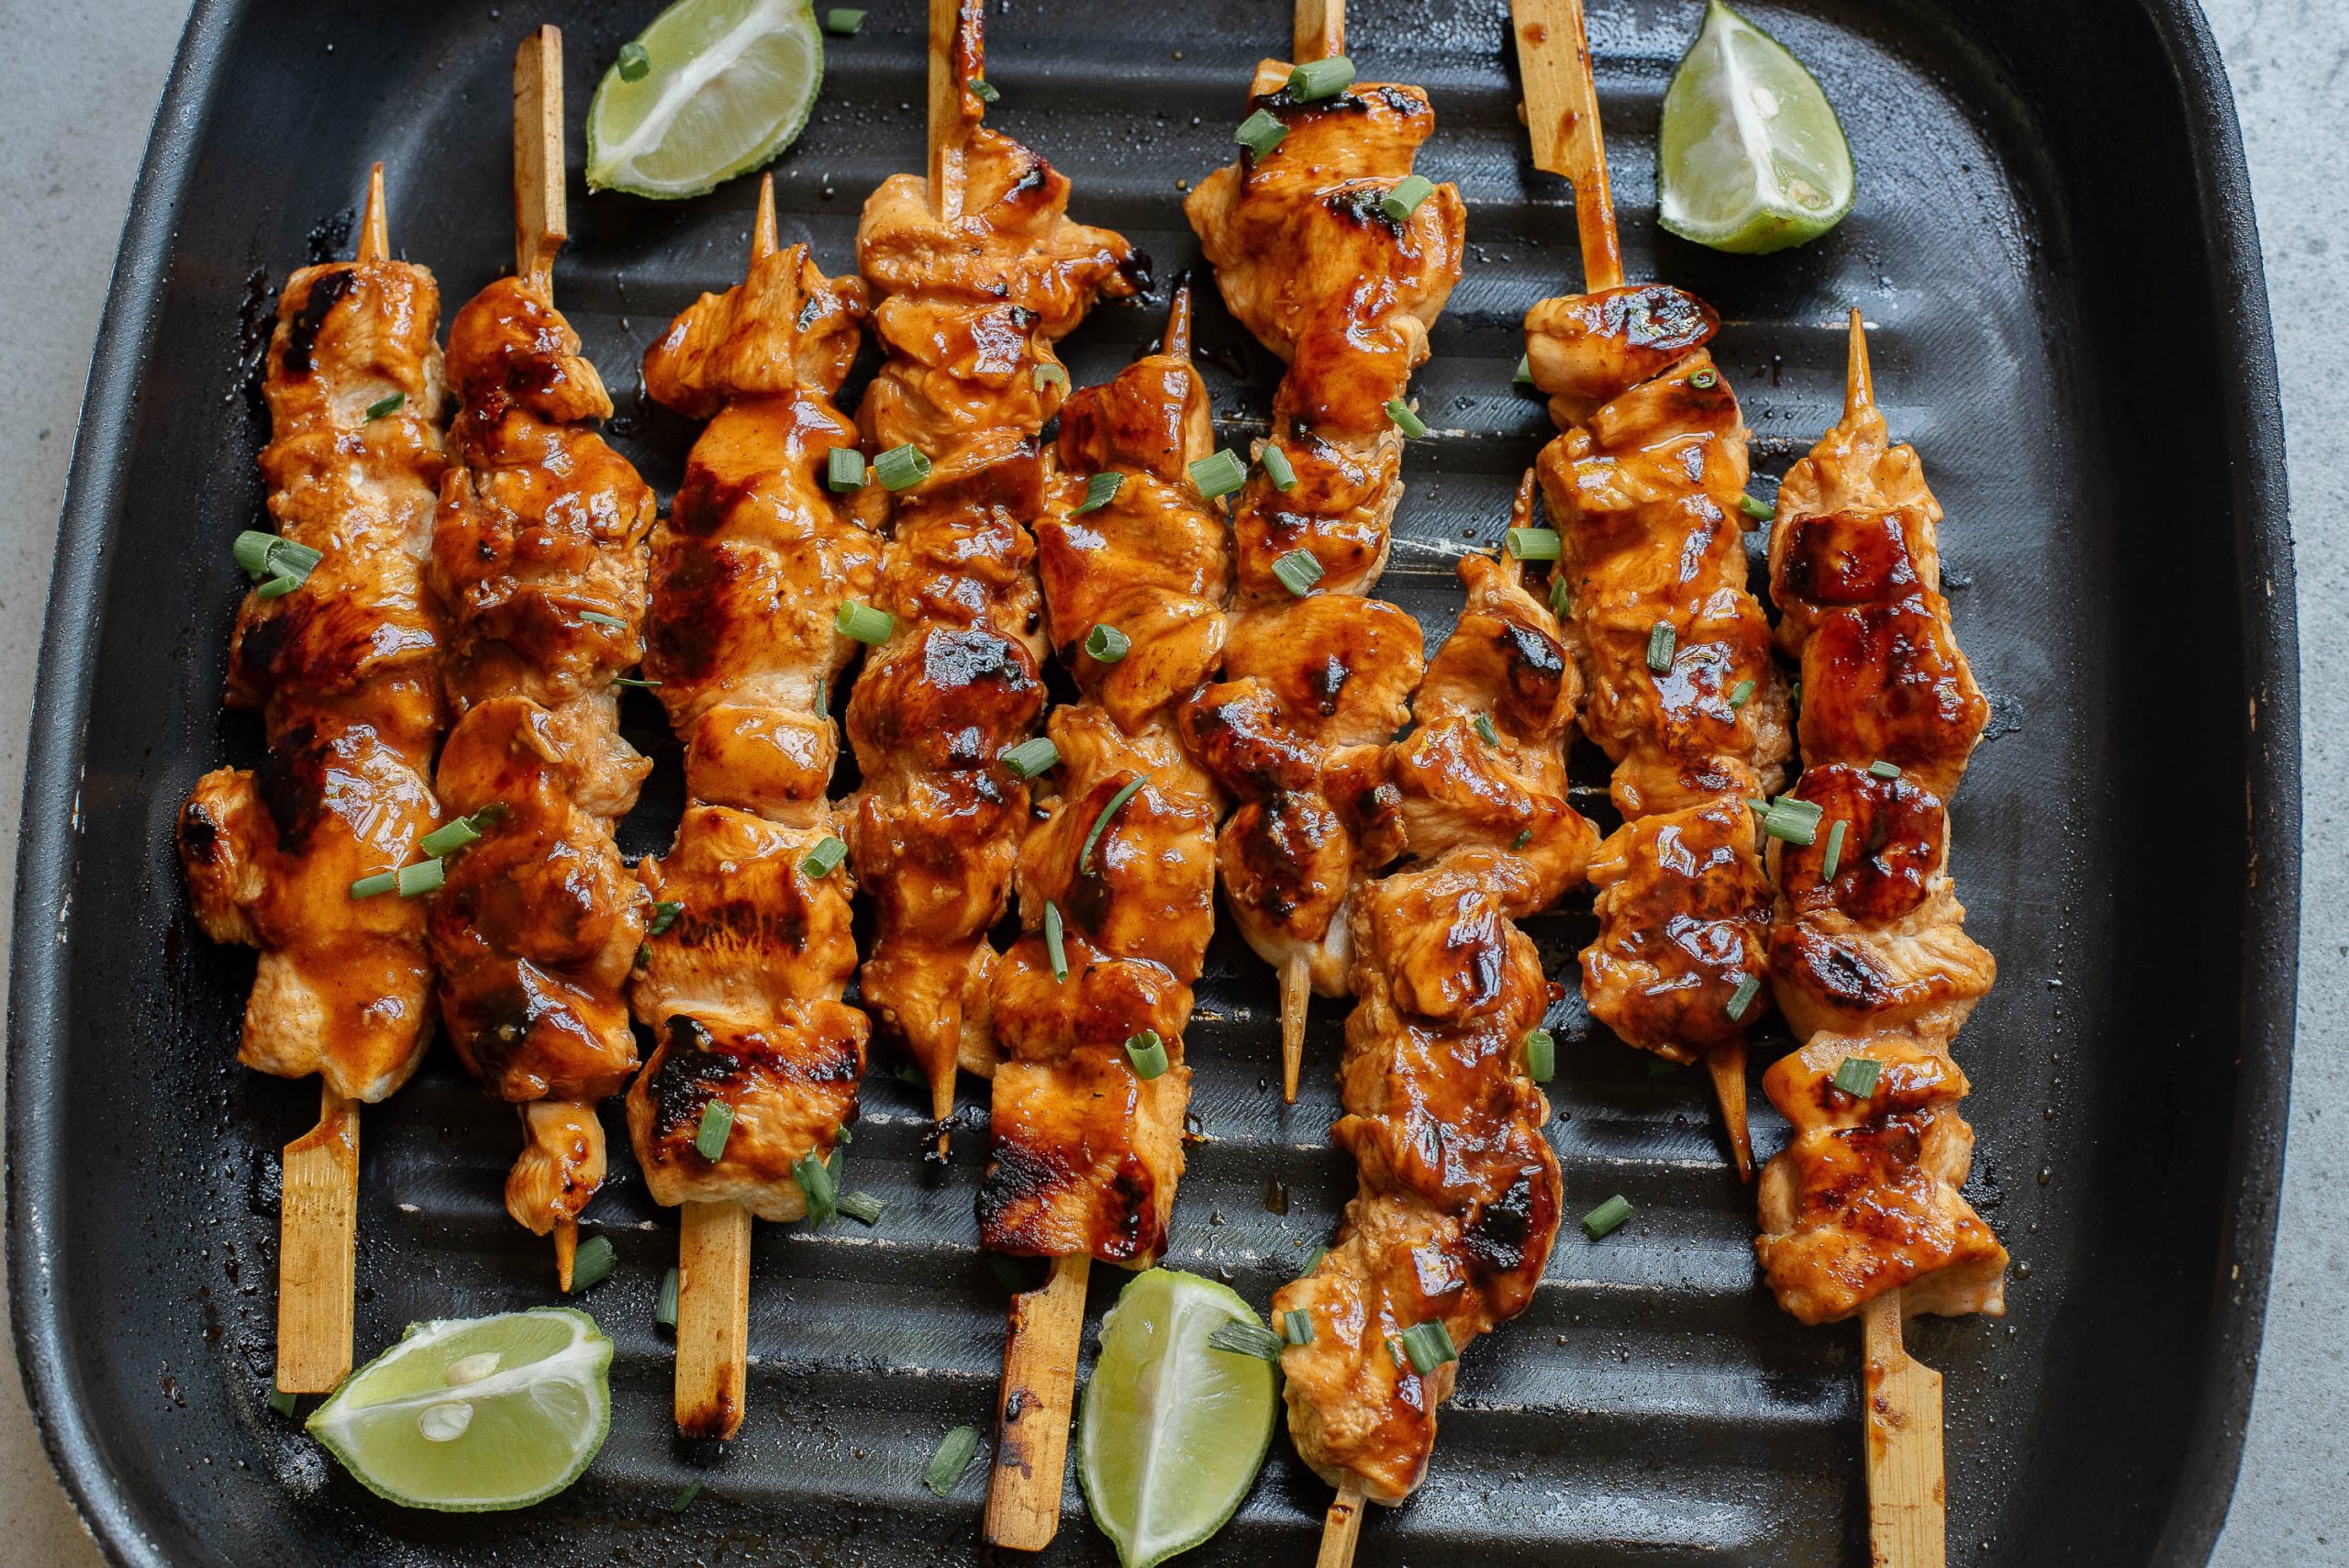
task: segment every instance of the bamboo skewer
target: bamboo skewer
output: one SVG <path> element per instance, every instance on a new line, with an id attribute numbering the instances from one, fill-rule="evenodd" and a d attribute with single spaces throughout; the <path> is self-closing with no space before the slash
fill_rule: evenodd
<path id="1" fill-rule="evenodd" d="M 1358 1540 L 1364 1507 L 1364 1490 L 1360 1482 L 1350 1474 L 1341 1486 L 1325 1515 L 1324 1529 L 1316 1562 L 1316 1568 L 1350 1568 Z"/>
<path id="2" fill-rule="evenodd" d="M 330 1393 L 350 1372 L 353 1359 L 355 1267 L 360 1124 L 359 1103 L 340 1094 L 321 1076 L 319 1121 L 283 1150 L 276 1389 L 288 1394 Z M 373 164 L 354 254 L 359 262 L 389 261 L 384 164 Z"/>
<path id="3" fill-rule="evenodd" d="M 985 1514 L 985 1537 L 990 1545 L 1021 1551 L 1041 1551 L 1052 1540 L 1058 1526 L 1091 1259 L 1087 1252 L 1054 1257 L 1044 1284 L 1013 1297 L 1008 1310 L 1004 1373 L 999 1385 L 996 1446 L 990 1472 Z"/>

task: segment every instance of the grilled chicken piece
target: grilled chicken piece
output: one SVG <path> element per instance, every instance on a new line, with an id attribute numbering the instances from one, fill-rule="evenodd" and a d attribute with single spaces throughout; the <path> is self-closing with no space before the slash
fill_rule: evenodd
<path id="1" fill-rule="evenodd" d="M 462 404 L 451 433 L 461 462 L 444 477 L 433 540 L 432 584 L 451 617 L 447 685 L 461 716 L 441 755 L 437 783 L 446 810 L 471 817 L 482 838 L 450 855 L 428 925 L 443 1018 L 461 1057 L 491 1093 L 510 1101 L 568 1103 L 526 1119 L 526 1150 L 507 1187 L 509 1213 L 539 1234 L 575 1219 L 602 1169 L 601 1133 L 586 1134 L 596 1101 L 621 1091 L 638 1059 L 622 993 L 644 938 L 651 903 L 610 837 L 651 765 L 619 737 L 614 677 L 642 657 L 647 536 L 655 498 L 628 462 L 589 427 L 611 412 L 601 381 L 539 281 L 507 277 L 490 284 L 460 312 L 451 328 L 448 367 Z"/>
<path id="2" fill-rule="evenodd" d="M 403 261 L 364 261 L 301 269 L 286 282 L 269 350 L 265 389 L 273 437 L 261 456 L 271 516 L 283 538 L 323 555 L 300 589 L 273 597 L 244 596 L 231 646 L 228 703 L 262 710 L 270 751 L 257 770 L 217 770 L 201 778 L 178 818 L 177 845 L 198 919 L 211 938 L 262 949 L 238 1057 L 245 1065 L 286 1077 L 317 1073 L 338 1094 L 373 1103 L 388 1096 L 411 1075 L 429 1038 L 431 977 L 421 903 L 392 897 L 352 898 L 351 883 L 409 863 L 439 815 L 428 776 L 445 717 L 437 667 L 443 633 L 440 606 L 422 582 L 437 486 L 445 464 L 438 426 L 446 402 L 442 357 L 434 340 L 440 300 L 429 271 Z M 400 406 L 371 419 L 367 411 L 396 395 Z"/>
<path id="3" fill-rule="evenodd" d="M 681 1012 L 668 1019 L 668 1035 L 628 1094 L 627 1107 L 631 1138 L 649 1191 L 657 1202 L 673 1207 L 689 1201 L 740 1203 L 761 1218 L 780 1222 L 804 1218 L 808 1208 L 796 1172 L 802 1160 L 826 1161 L 855 1118 L 870 1025 L 863 1012 L 835 1001 L 787 1002 L 759 1026 L 708 1026 Z M 732 1111 L 720 1158 L 711 1161 L 696 1142 L 709 1106 L 719 1100 Z"/>
<path id="4" fill-rule="evenodd" d="M 1849 1318 L 1884 1290 L 1899 1289 L 1904 1315 L 2002 1314 L 2006 1251 L 1958 1191 L 1970 1165 L 1972 1131 L 1954 1108 L 1969 1084 L 1944 1051 L 1894 1033 L 1854 1039 L 1822 1033 L 1765 1073 L 1765 1093 L 1794 1128 L 1788 1149 L 1770 1162 L 1761 1179 L 1758 1255 L 1783 1307 L 1801 1321 L 1814 1324 Z M 1878 1063 L 1875 1091 L 1865 1098 L 1843 1092 L 1832 1080 L 1844 1061 L 1854 1058 Z"/>

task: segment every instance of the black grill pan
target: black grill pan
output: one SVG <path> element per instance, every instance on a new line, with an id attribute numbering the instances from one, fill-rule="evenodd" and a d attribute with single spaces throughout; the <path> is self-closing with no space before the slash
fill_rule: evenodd
<path id="1" fill-rule="evenodd" d="M 2231 1494 L 2259 1338 L 2285 1125 L 2298 900 L 2297 683 L 2279 410 L 2247 185 L 2218 54 L 2188 0 L 1757 0 L 1752 11 L 1818 70 L 1854 142 L 1864 183 L 1856 212 L 1825 242 L 1766 260 L 1717 257 L 1658 235 L 1649 197 L 1658 97 L 1698 12 L 1693 0 L 1598 0 L 1592 26 L 1631 272 L 1696 287 L 1727 319 L 1717 350 L 1749 411 L 1761 491 L 1835 416 L 1847 304 L 1870 317 L 1880 395 L 1942 495 L 1956 626 L 1998 716 L 1957 801 L 1955 875 L 2001 980 L 1958 1042 L 1979 1140 L 1972 1195 L 2015 1251 L 2009 1318 L 1914 1324 L 1910 1344 L 1948 1376 L 1952 1559 L 1962 1563 L 2188 1564 L 2204 1562 Z M 61 532 L 26 797 L 8 1061 L 9 1250 L 18 1351 L 50 1451 L 111 1558 L 124 1564 L 924 1564 L 977 1558 L 978 1477 L 941 1502 L 917 1478 L 942 1432 L 991 1412 L 1004 1296 L 972 1244 L 984 1094 L 943 1183 L 923 1180 L 914 1095 L 877 1070 L 849 1167 L 890 1209 L 877 1229 L 758 1228 L 749 1421 L 728 1452 L 672 1439 L 669 1350 L 651 1314 L 675 1234 L 625 1162 L 589 1217 L 622 1261 L 587 1303 L 618 1342 L 613 1439 L 586 1480 L 524 1515 L 442 1519 L 379 1505 L 269 1410 L 279 1147 L 314 1118 L 315 1092 L 232 1065 L 250 957 L 206 943 L 185 913 L 169 824 L 200 770 L 258 754 L 258 728 L 217 706 L 237 579 L 228 545 L 260 508 L 253 328 L 293 265 L 343 249 L 368 161 L 387 161 L 396 247 L 438 270 L 451 310 L 510 257 L 507 70 L 535 6 L 206 0 L 189 28 L 140 183 L 96 359 Z M 1780 1314 L 1753 1277 L 1751 1195 L 1728 1173 L 1698 1078 L 1651 1069 L 1567 1006 L 1554 1100 L 1572 1215 L 1622 1191 L 1636 1218 L 1595 1246 L 1569 1224 L 1532 1311 L 1470 1352 L 1427 1487 L 1364 1529 L 1364 1564 L 1853 1564 L 1865 1560 L 1853 1326 L 1807 1330 Z M 1413 444 L 1388 592 L 1442 636 L 1459 604 L 1451 561 L 1497 538 L 1514 480 L 1549 432 L 1539 404 L 1510 388 L 1524 308 L 1579 283 L 1567 189 L 1529 167 L 1499 0 L 1360 0 L 1350 30 L 1364 75 L 1427 83 L 1440 123 L 1421 166 L 1469 197 L 1470 261 L 1417 388 L 1437 439 Z M 1079 216 L 1133 234 L 1170 276 L 1197 256 L 1177 202 L 1226 156 L 1253 60 L 1286 50 L 1280 0 L 1011 4 L 988 8 L 992 117 L 1073 175 Z M 1326 1144 L 1341 1006 L 1317 1006 L 1302 1103 L 1280 1109 L 1271 977 L 1228 935 L 1213 951 L 1192 1047 L 1200 1129 L 1169 1257 L 1263 1300 L 1327 1234 L 1353 1175 Z M 443 1052 L 365 1128 L 358 1326 L 362 1357 L 416 1319 L 548 1300 L 549 1258 L 499 1208 L 514 1129 Z M 683 303 L 740 275 L 754 190 L 745 181 L 682 206 L 575 196 L 557 294 L 620 395 L 617 439 L 666 493 L 694 430 L 632 395 L 635 357 Z M 777 173 L 784 232 L 843 269 L 861 198 L 923 150 L 919 7 L 888 0 L 856 40 L 832 43 L 824 102 Z M 1241 1513 L 1199 1561 L 1301 1561 L 1328 1496 L 1282 1443 Z M 1198 327 L 1225 430 L 1241 438 L 1265 416 L 1276 368 L 1213 303 Z M 574 129 L 596 75 L 652 5 L 563 6 Z M 1068 346 L 1078 381 L 1105 377 L 1155 333 L 1157 307 L 1104 309 Z M 631 851 L 664 845 L 677 807 L 674 751 L 656 750 L 666 783 L 627 828 Z M 1532 927 L 1558 975 L 1591 929 L 1586 898 Z M 1110 1562 L 1072 1490 L 1052 1564 Z"/>

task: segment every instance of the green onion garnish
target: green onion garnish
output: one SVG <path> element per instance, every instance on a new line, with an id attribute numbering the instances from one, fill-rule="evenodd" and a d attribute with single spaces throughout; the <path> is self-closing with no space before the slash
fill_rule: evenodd
<path id="1" fill-rule="evenodd" d="M 291 1418 L 295 1413 L 296 1406 L 296 1396 L 293 1394 L 274 1389 L 268 1402 L 271 1408 L 281 1416 Z"/>
<path id="2" fill-rule="evenodd" d="M 1805 846 L 1814 843 L 1823 811 L 1818 804 L 1791 795 L 1783 795 L 1773 801 L 1763 803 L 1749 799 L 1748 804 L 1758 807 L 1763 817 L 1762 828 L 1765 834 L 1789 843 Z"/>
<path id="3" fill-rule="evenodd" d="M 1507 530 L 1506 545 L 1509 554 L 1520 561 L 1559 561 L 1563 553 L 1563 538 L 1555 529 L 1532 528 L 1511 528 Z"/>
<path id="4" fill-rule="evenodd" d="M 1753 697 L 1756 684 L 1751 679 L 1742 679 L 1733 686 L 1730 695 L 1730 706 L 1733 712 L 1740 709 Z"/>
<path id="5" fill-rule="evenodd" d="M 1433 1319 L 1407 1329 L 1400 1338 L 1404 1352 L 1415 1371 L 1423 1376 L 1432 1373 L 1440 1367 L 1457 1359 L 1458 1352 L 1446 1326 L 1441 1319 Z"/>
<path id="6" fill-rule="evenodd" d="M 1115 471 L 1095 473 L 1087 479 L 1085 499 L 1072 510 L 1072 515 L 1085 515 L 1103 507 L 1115 498 L 1123 484 L 1124 474 Z"/>
<path id="7" fill-rule="evenodd" d="M 1069 975 L 1065 951 L 1063 920 L 1056 903 L 1047 900 L 1042 929 L 1048 958 L 1056 982 L 1064 983 Z"/>
<path id="8" fill-rule="evenodd" d="M 1235 134 L 1235 141 L 1248 148 L 1253 156 L 1260 160 L 1269 155 L 1288 134 L 1287 127 L 1261 106 L 1241 122 Z"/>
<path id="9" fill-rule="evenodd" d="M 618 1263 L 614 1245 L 607 1236 L 597 1235 L 580 1244 L 574 1254 L 570 1291 L 573 1294 L 583 1292 L 600 1283 L 611 1274 Z"/>
<path id="10" fill-rule="evenodd" d="M 1480 712 L 1475 716 L 1473 722 L 1475 731 L 1486 745 L 1492 747 L 1498 747 L 1499 736 L 1488 715 Z"/>
<path id="11" fill-rule="evenodd" d="M 1084 644 L 1084 650 L 1087 656 L 1101 663 L 1115 663 L 1123 660 L 1130 649 L 1130 639 L 1117 628 L 1107 623 L 1096 623 Z"/>
<path id="12" fill-rule="evenodd" d="M 640 43 L 633 40 L 622 46 L 618 52 L 617 62 L 618 73 L 623 81 L 631 83 L 642 80 L 650 72 L 651 61 L 649 51 Z"/>
<path id="13" fill-rule="evenodd" d="M 1326 1246 L 1320 1246 L 1308 1258 L 1300 1277 L 1308 1276 L 1316 1273 L 1330 1250 Z"/>
<path id="14" fill-rule="evenodd" d="M 1208 1337 L 1209 1347 L 1267 1361 L 1276 1360 L 1283 1347 L 1282 1338 L 1255 1322 L 1234 1318 L 1216 1327 Z"/>
<path id="15" fill-rule="evenodd" d="M 1129 1038 L 1124 1046 L 1137 1077 L 1146 1081 L 1161 1076 L 1168 1070 L 1170 1063 L 1163 1040 L 1154 1030 L 1144 1029 Z"/>
<path id="16" fill-rule="evenodd" d="M 1064 390 L 1068 387 L 1068 376 L 1064 368 L 1059 363 L 1038 363 L 1031 372 L 1031 379 L 1034 388 L 1041 393 L 1046 385 L 1057 384 Z"/>
<path id="17" fill-rule="evenodd" d="M 1648 640 L 1645 662 L 1652 672 L 1660 674 L 1669 673 L 1672 668 L 1676 644 L 1676 632 L 1669 622 L 1658 621 L 1653 628 Z"/>
<path id="18" fill-rule="evenodd" d="M 663 935 L 673 928 L 685 907 L 682 901 L 657 901 L 654 906 L 654 913 L 647 927 L 649 936 L 657 937 Z"/>
<path id="19" fill-rule="evenodd" d="M 269 533 L 245 529 L 235 540 L 231 551 L 238 564 L 256 582 L 258 597 L 274 599 L 302 586 L 323 558 L 323 552 Z"/>
<path id="20" fill-rule="evenodd" d="M 649 690 L 658 689 L 663 684 L 660 680 L 621 675 L 613 677 L 612 684 L 616 686 Z"/>
<path id="21" fill-rule="evenodd" d="M 1868 771 L 1875 777 L 1885 780 L 1892 780 L 1899 778 L 1902 771 L 1899 766 L 1886 761 L 1878 760 L 1870 764 Z"/>
<path id="22" fill-rule="evenodd" d="M 852 599 L 843 603 L 836 615 L 835 627 L 841 634 L 869 645 L 885 644 L 895 633 L 895 618 L 890 613 Z"/>
<path id="23" fill-rule="evenodd" d="M 1416 413 L 1400 397 L 1387 401 L 1384 407 L 1393 423 L 1409 439 L 1424 438 L 1429 434 L 1428 428 Z"/>
<path id="24" fill-rule="evenodd" d="M 654 1315 L 656 1325 L 674 1330 L 678 1325 L 681 1280 L 680 1272 L 673 1266 L 664 1275 L 656 1301 Z"/>
<path id="25" fill-rule="evenodd" d="M 860 450 L 851 447 L 833 447 L 827 455 L 826 484 L 835 493 L 852 492 L 863 487 L 866 482 L 867 467 L 864 456 Z"/>
<path id="26" fill-rule="evenodd" d="M 420 896 L 439 890 L 445 882 L 445 867 L 443 862 L 437 858 L 421 861 L 400 868 L 395 875 L 399 896 L 406 898 Z"/>
<path id="27" fill-rule="evenodd" d="M 1570 582 L 1562 575 L 1553 577 L 1549 598 L 1549 602 L 1553 614 L 1561 619 L 1568 618 L 1573 612 L 1574 603 Z"/>
<path id="28" fill-rule="evenodd" d="M 1830 882 L 1836 876 L 1848 823 L 1839 818 L 1830 829 L 1823 859 L 1822 878 Z"/>
<path id="29" fill-rule="evenodd" d="M 643 971 L 649 968 L 651 957 L 651 951 L 649 941 L 640 941 L 633 960 L 632 968 L 637 971 Z"/>
<path id="30" fill-rule="evenodd" d="M 1583 1217 L 1581 1224 L 1590 1240 L 1597 1241 L 1619 1228 L 1631 1217 L 1632 1207 L 1627 1198 L 1619 1193 Z"/>
<path id="31" fill-rule="evenodd" d="M 735 1120 L 734 1107 L 722 1099 L 714 1098 L 706 1103 L 694 1141 L 696 1151 L 707 1161 L 714 1162 L 722 1158 Z"/>
<path id="32" fill-rule="evenodd" d="M 1739 502 L 1741 508 L 1748 517 L 1756 520 L 1766 521 L 1775 518 L 1776 507 L 1749 495 L 1741 494 Z"/>
<path id="33" fill-rule="evenodd" d="M 1881 1062 L 1872 1059 L 1847 1056 L 1842 1059 L 1831 1079 L 1834 1087 L 1845 1094 L 1864 1099 L 1873 1096 L 1881 1076 Z"/>
<path id="34" fill-rule="evenodd" d="M 930 460 L 920 450 L 910 443 L 906 443 L 877 455 L 872 462 L 874 474 L 885 487 L 893 492 L 903 490 L 928 478 L 931 471 Z"/>
<path id="35" fill-rule="evenodd" d="M 861 32 L 867 14 L 863 9 L 835 7 L 826 12 L 823 24 L 825 31 L 838 37 L 853 37 Z"/>
<path id="36" fill-rule="evenodd" d="M 1308 1309 L 1298 1308 L 1286 1310 L 1283 1315 L 1283 1334 L 1291 1345 L 1311 1345 L 1315 1337 L 1312 1318 Z"/>
<path id="37" fill-rule="evenodd" d="M 397 884 L 397 872 L 386 872 L 357 879 L 350 884 L 349 893 L 351 897 L 355 899 L 373 896 L 393 891 Z"/>
<path id="38" fill-rule="evenodd" d="M 1535 384 L 1530 367 L 1530 355 L 1521 355 L 1520 360 L 1512 378 L 1512 384 L 1518 386 L 1531 386 Z"/>
<path id="39" fill-rule="evenodd" d="M 1284 450 L 1275 443 L 1267 441 L 1260 452 L 1260 462 L 1268 478 L 1277 490 L 1286 493 L 1295 489 L 1298 482 L 1294 467 Z"/>
<path id="40" fill-rule="evenodd" d="M 1354 67 L 1349 57 L 1339 55 L 1295 65 L 1286 88 L 1291 97 L 1301 102 L 1308 102 L 1335 95 L 1354 80 Z"/>
<path id="41" fill-rule="evenodd" d="M 1138 776 L 1119 788 L 1097 816 L 1085 839 L 1080 855 L 1079 871 L 1087 874 L 1091 873 L 1096 845 L 1114 817 L 1142 785 L 1144 778 Z"/>
<path id="42" fill-rule="evenodd" d="M 1513 839 L 1511 844 L 1512 852 L 1521 850 L 1531 843 L 1534 835 L 1531 827 L 1520 829 Z"/>
<path id="43" fill-rule="evenodd" d="M 1432 182 L 1419 174 L 1413 173 L 1403 178 L 1382 197 L 1379 204 L 1382 213 L 1391 221 L 1398 223 L 1405 222 L 1435 188 Z"/>
<path id="44" fill-rule="evenodd" d="M 457 818 L 426 834 L 418 842 L 418 848 L 425 855 L 437 859 L 479 840 L 483 836 L 472 817 Z"/>
<path id="45" fill-rule="evenodd" d="M 813 846 L 801 863 L 801 873 L 811 879 L 821 879 L 828 876 L 842 863 L 848 852 L 848 846 L 838 837 L 828 834 Z"/>
<path id="46" fill-rule="evenodd" d="M 972 94 L 984 103 L 992 104 L 998 102 L 1000 98 L 999 91 L 991 83 L 980 77 L 968 79 L 967 85 Z"/>
<path id="47" fill-rule="evenodd" d="M 397 391 L 369 406 L 364 412 L 364 419 L 371 422 L 397 411 L 404 406 L 407 395 L 404 391 Z"/>
<path id="48" fill-rule="evenodd" d="M 1710 389 L 1718 384 L 1718 374 L 1713 371 L 1709 369 L 1697 372 L 1689 377 L 1689 385 L 1698 389 Z"/>
<path id="49" fill-rule="evenodd" d="M 253 577 L 258 578 L 271 574 L 270 558 L 273 551 L 284 541 L 277 535 L 258 530 L 244 530 L 238 535 L 232 545 L 232 555 L 239 567 Z"/>
<path id="50" fill-rule="evenodd" d="M 1275 562 L 1273 568 L 1274 575 L 1292 595 L 1301 597 L 1308 595 L 1324 573 L 1318 559 L 1310 550 L 1300 549 L 1285 554 Z"/>
<path id="51" fill-rule="evenodd" d="M 828 1224 L 837 1216 L 838 1183 L 829 1163 L 812 1151 L 793 1162 L 792 1172 L 802 1191 L 811 1229 L 819 1229 Z"/>
<path id="52" fill-rule="evenodd" d="M 1238 492 L 1246 483 L 1246 468 L 1235 453 L 1227 447 L 1206 458 L 1188 464 L 1188 473 L 1195 486 L 1205 498 L 1214 500 Z"/>
<path id="53" fill-rule="evenodd" d="M 885 1210 L 885 1204 L 867 1193 L 857 1190 L 839 1195 L 835 1202 L 838 1212 L 868 1226 L 876 1225 Z"/>
<path id="54" fill-rule="evenodd" d="M 620 617 L 598 611 L 584 610 L 578 612 L 579 618 L 592 624 L 624 632 L 629 629 L 627 622 Z"/>
<path id="55" fill-rule="evenodd" d="M 671 1506 L 672 1513 L 682 1513 L 696 1500 L 704 1489 L 706 1483 L 704 1478 L 696 1477 L 692 1480 Z"/>
<path id="56" fill-rule="evenodd" d="M 1032 779 L 1054 766 L 1060 759 L 1055 743 L 1049 737 L 1036 737 L 1014 746 L 1001 754 L 1000 760 L 1014 775 L 1023 780 Z"/>
<path id="57" fill-rule="evenodd" d="M 981 1438 L 975 1427 L 957 1426 L 945 1436 L 926 1465 L 922 1477 L 924 1485 L 938 1497 L 946 1497 L 954 1490 L 979 1448 Z"/>
<path id="58" fill-rule="evenodd" d="M 1726 1015 L 1731 1022 L 1742 1021 L 1761 989 L 1761 982 L 1757 975 L 1748 973 L 1742 975 L 1726 1006 Z"/>
<path id="59" fill-rule="evenodd" d="M 1537 1083 L 1549 1083 L 1554 1075 L 1554 1038 L 1549 1030 L 1538 1028 L 1528 1032 L 1522 1042 L 1529 1075 Z"/>
<path id="60" fill-rule="evenodd" d="M 1789 692 L 1789 702 L 1798 706 L 1802 701 L 1803 690 L 1803 683 L 1798 676 L 1791 684 Z"/>

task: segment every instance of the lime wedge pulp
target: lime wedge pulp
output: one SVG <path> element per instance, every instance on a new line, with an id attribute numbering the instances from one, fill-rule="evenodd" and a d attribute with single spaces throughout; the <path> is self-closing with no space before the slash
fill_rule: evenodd
<path id="1" fill-rule="evenodd" d="M 1716 250 L 1753 255 L 1801 244 L 1826 233 L 1850 211 L 1855 193 L 1853 158 L 1836 116 L 1818 83 L 1790 51 L 1720 0 L 1709 0 L 1700 33 L 1678 66 L 1664 95 L 1658 150 L 1660 222 L 1669 231 Z"/>
<path id="2" fill-rule="evenodd" d="M 605 74 L 588 110 L 586 176 L 590 190 L 610 188 L 662 200 L 701 195 L 724 181 L 765 164 L 796 138 L 807 120 L 823 77 L 823 45 L 811 0 L 676 0 L 635 39 L 649 65 L 631 82 L 618 62 Z"/>
<path id="3" fill-rule="evenodd" d="M 519 1508 L 552 1496 L 577 1480 L 603 1445 L 611 1420 L 608 1373 L 614 1347 L 588 1315 L 576 1309 L 547 1307 L 474 1319 L 412 1324 L 403 1340 L 356 1373 L 307 1420 L 307 1429 L 362 1483 L 392 1503 L 454 1513 Z"/>
<path id="4" fill-rule="evenodd" d="M 1220 1284 L 1184 1273 L 1154 1268 L 1130 1280 L 1103 1322 L 1099 1353 L 1082 1399 L 1077 1465 L 1093 1519 L 1116 1544 L 1123 1568 L 1147 1568 L 1208 1540 L 1229 1519 L 1248 1494 L 1270 1443 L 1277 1399 L 1273 1365 L 1255 1356 L 1209 1346 L 1208 1335 L 1235 1320 L 1262 1327 L 1262 1319 L 1237 1294 Z"/>

